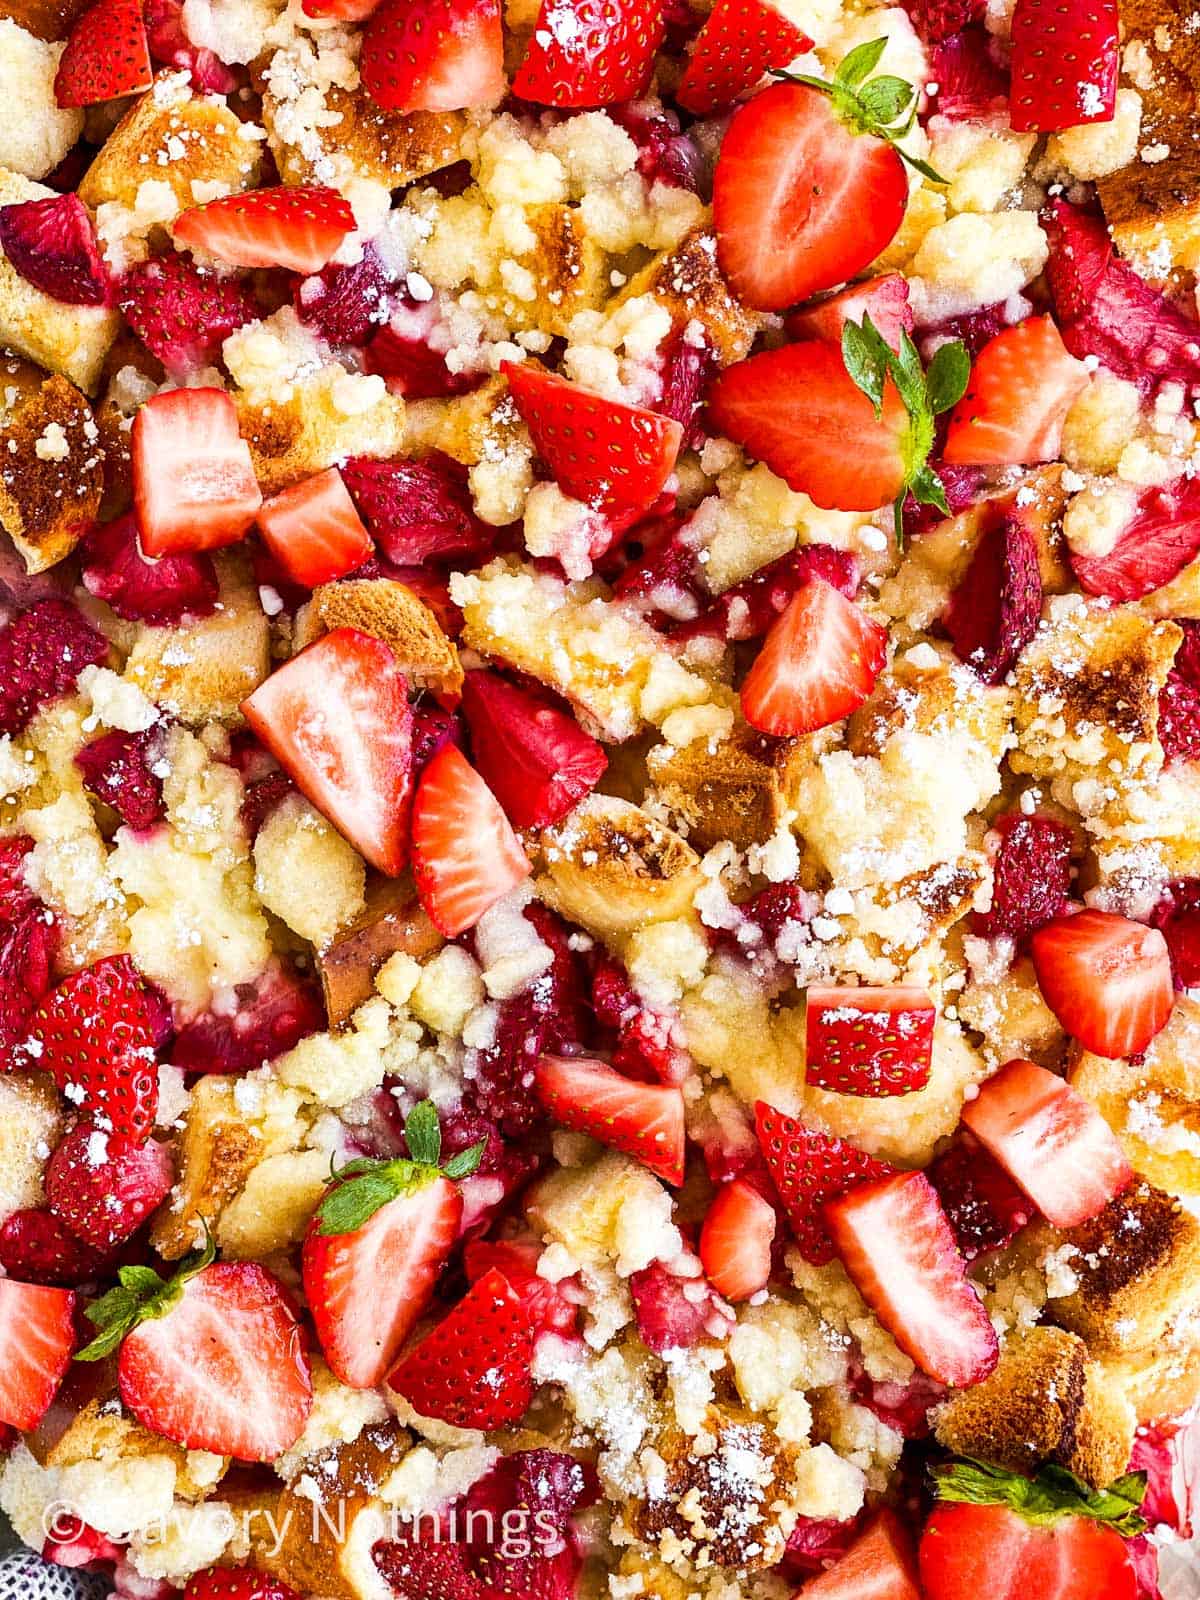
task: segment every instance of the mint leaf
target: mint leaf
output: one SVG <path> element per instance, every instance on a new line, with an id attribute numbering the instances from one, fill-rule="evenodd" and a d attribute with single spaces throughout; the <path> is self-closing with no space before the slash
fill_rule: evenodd
<path id="1" fill-rule="evenodd" d="M 954 406 L 965 392 L 970 372 L 970 359 L 962 342 L 957 340 L 941 345 L 933 357 L 926 374 L 926 385 L 930 408 L 934 415 L 939 415 Z"/>
<path id="2" fill-rule="evenodd" d="M 1146 1489 L 1146 1473 L 1127 1474 L 1102 1490 L 1095 1490 L 1062 1467 L 1047 1463 L 1032 1480 L 989 1463 L 967 1458 L 930 1468 L 934 1491 L 940 1501 L 981 1505 L 1003 1505 L 1034 1525 L 1049 1526 L 1072 1515 L 1110 1526 L 1124 1537 L 1133 1537 L 1145 1530 L 1146 1523 L 1139 1510 Z"/>
<path id="3" fill-rule="evenodd" d="M 412 1161 L 437 1167 L 440 1158 L 441 1146 L 441 1131 L 437 1111 L 431 1101 L 426 1100 L 417 1104 L 407 1118 L 405 1125 L 405 1138 Z"/>
<path id="4" fill-rule="evenodd" d="M 855 89 L 873 73 L 886 49 L 887 37 L 879 37 L 855 47 L 842 60 L 836 70 L 835 81 L 846 88 Z"/>

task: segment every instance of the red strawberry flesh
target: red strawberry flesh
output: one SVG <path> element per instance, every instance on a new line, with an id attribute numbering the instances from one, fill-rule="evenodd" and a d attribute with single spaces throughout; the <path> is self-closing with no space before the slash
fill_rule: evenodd
<path id="1" fill-rule="evenodd" d="M 43 293 L 63 303 L 88 306 L 102 306 L 108 303 L 110 291 L 109 275 L 98 248 L 90 216 L 76 194 L 64 194 L 50 198 L 27 201 L 0 207 L 0 247 L 20 276 Z"/>
<path id="2" fill-rule="evenodd" d="M 162 780 L 153 770 L 161 751 L 161 736 L 155 728 L 137 734 L 114 730 L 87 744 L 75 755 L 75 763 L 90 791 L 115 810 L 125 824 L 135 829 L 146 829 L 165 815 Z"/>
<path id="3" fill-rule="evenodd" d="M 583 732 L 570 712 L 553 704 L 548 696 L 537 697 L 486 671 L 467 673 L 463 688 L 463 710 L 471 736 L 473 752 L 478 769 L 516 827 L 542 827 L 558 822 L 594 788 L 608 764 L 602 745 Z"/>
<path id="4" fill-rule="evenodd" d="M 1042 585 L 1037 544 L 1021 514 L 1011 511 L 998 515 L 984 531 L 962 580 L 953 593 L 944 621 L 958 657 L 972 668 L 985 684 L 1001 683 L 1036 632 L 1041 615 Z"/>
<path id="5" fill-rule="evenodd" d="M 96 598 L 105 601 L 122 619 L 165 626 L 211 614 L 217 604 L 219 585 L 211 557 L 203 552 L 183 552 L 148 561 L 140 551 L 136 519 L 130 513 L 93 530 L 82 543 L 83 565 L 81 577 L 85 589 Z"/>
<path id="6" fill-rule="evenodd" d="M 103 664 L 109 653 L 108 643 L 75 606 L 65 600 L 50 598 L 37 603 L 0 630 L 0 733 L 19 735 L 44 706 L 72 692 L 85 666 Z"/>
<path id="7" fill-rule="evenodd" d="M 1071 831 L 1066 825 L 1046 815 L 1015 812 L 1002 815 L 991 825 L 999 840 L 993 863 L 992 901 L 988 911 L 974 914 L 974 930 L 985 938 L 1007 937 L 1020 941 L 1065 911 L 1071 885 Z"/>
<path id="8" fill-rule="evenodd" d="M 134 266 L 121 281 L 117 300 L 130 327 L 172 375 L 181 375 L 218 359 L 221 345 L 234 331 L 261 316 L 261 310 L 249 289 L 234 277 L 223 276 L 195 265 L 188 256 L 173 252 Z"/>

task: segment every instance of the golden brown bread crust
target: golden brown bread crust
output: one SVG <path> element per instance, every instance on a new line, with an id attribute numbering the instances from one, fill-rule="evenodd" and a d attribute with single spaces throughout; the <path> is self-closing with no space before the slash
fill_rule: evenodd
<path id="1" fill-rule="evenodd" d="M 353 627 L 379 638 L 390 647 L 401 670 L 419 687 L 432 689 L 437 695 L 456 699 L 461 691 L 464 674 L 455 645 L 448 639 L 430 608 L 406 585 L 390 579 L 350 579 L 318 587 L 298 615 L 293 645 L 298 652 L 326 632 L 342 627 Z"/>
<path id="2" fill-rule="evenodd" d="M 195 1246 L 201 1223 L 213 1228 L 224 1206 L 240 1192 L 251 1170 L 264 1155 L 263 1139 L 237 1113 L 232 1094 L 233 1079 L 208 1074 L 196 1083 L 186 1124 L 178 1146 L 180 1203 L 163 1207 L 150 1230 L 153 1246 L 166 1260 L 177 1260 Z"/>
<path id="3" fill-rule="evenodd" d="M 393 879 L 377 878 L 366 888 L 366 907 L 353 924 L 341 930 L 329 944 L 314 953 L 322 985 L 330 1027 L 341 1028 L 359 1006 L 373 995 L 375 974 L 392 955 L 403 952 L 422 962 L 438 949 L 444 941 L 418 902 L 410 874 Z"/>
<path id="4" fill-rule="evenodd" d="M 696 849 L 706 851 L 727 838 L 739 849 L 766 842 L 776 831 L 788 809 L 793 767 L 797 753 L 797 742 L 779 740 L 740 723 L 715 749 L 706 739 L 698 739 L 681 748 L 660 744 L 647 756 L 647 771 L 663 802 L 687 824 L 687 836 Z"/>
<path id="5" fill-rule="evenodd" d="M 92 0 L 0 0 L 0 18 L 14 21 L 27 32 L 44 41 L 59 41 L 65 39 L 76 21 L 88 7 Z"/>
<path id="6" fill-rule="evenodd" d="M 104 488 L 104 458 L 100 434 L 87 398 L 64 377 L 48 376 L 33 392 L 17 399 L 0 430 L 0 524 L 12 539 L 31 574 L 48 569 L 66 557 L 98 517 Z M 7 384 L 8 376 L 0 369 L 0 382 Z"/>
<path id="7" fill-rule="evenodd" d="M 304 151 L 284 139 L 278 126 L 279 99 L 267 89 L 263 96 L 263 121 L 283 180 L 292 184 L 321 180 L 315 171 L 323 155 L 343 159 L 356 175 L 392 189 L 403 187 L 459 161 L 468 120 L 462 112 L 387 112 L 378 107 L 362 87 L 351 90 L 332 84 L 323 97 L 329 113 L 341 119 L 328 128 L 315 130 L 314 139 L 321 147 L 317 152 L 307 145 Z"/>
<path id="8" fill-rule="evenodd" d="M 717 264 L 716 241 L 711 229 L 701 229 L 689 233 L 675 249 L 661 254 L 633 278 L 613 307 L 640 295 L 651 294 L 670 311 L 676 331 L 683 331 L 694 320 L 702 325 L 721 366 L 745 358 L 762 323 L 762 317 L 742 304 L 732 293 Z"/>
<path id="9" fill-rule="evenodd" d="M 1105 216 L 1117 248 L 1146 276 L 1163 279 L 1169 276 L 1165 264 L 1176 256 L 1193 261 L 1200 250 L 1200 150 L 1194 145 L 1194 131 L 1181 123 L 1161 128 L 1161 141 L 1171 151 L 1162 161 L 1148 162 L 1137 160 L 1098 184 Z"/>

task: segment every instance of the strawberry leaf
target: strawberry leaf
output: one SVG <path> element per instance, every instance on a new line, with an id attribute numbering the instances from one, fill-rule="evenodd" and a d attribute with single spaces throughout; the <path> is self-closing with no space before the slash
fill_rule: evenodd
<path id="1" fill-rule="evenodd" d="M 965 393 L 970 371 L 970 359 L 962 342 L 955 340 L 941 345 L 934 355 L 926 372 L 925 381 L 930 409 L 936 416 L 952 408 Z"/>
<path id="2" fill-rule="evenodd" d="M 1005 1506 L 1032 1524 L 1046 1526 L 1073 1515 L 1109 1526 L 1124 1537 L 1136 1537 L 1147 1525 L 1139 1510 L 1145 1494 L 1147 1475 L 1143 1472 L 1128 1474 L 1097 1491 L 1060 1466 L 1047 1464 L 1031 1479 L 979 1460 L 967 1458 L 930 1468 L 935 1495 L 944 1502 Z"/>
<path id="3" fill-rule="evenodd" d="M 75 1360 L 90 1362 L 105 1358 L 118 1348 L 128 1333 L 140 1323 L 165 1316 L 180 1299 L 186 1282 L 213 1263 L 216 1252 L 212 1235 L 206 1231 L 205 1246 L 184 1259 L 176 1273 L 165 1281 L 155 1270 L 141 1266 L 122 1266 L 118 1272 L 118 1285 L 85 1310 L 85 1315 L 99 1331 L 96 1338 L 75 1354 Z"/>
<path id="4" fill-rule="evenodd" d="M 886 48 L 887 37 L 879 37 L 857 46 L 842 59 L 835 72 L 835 82 L 847 88 L 856 89 L 868 79 L 878 65 Z"/>
<path id="5" fill-rule="evenodd" d="M 442 1170 L 445 1176 L 452 1179 L 459 1179 L 471 1175 L 477 1170 L 487 1145 L 484 1140 L 458 1153 L 446 1162 Z"/>
<path id="6" fill-rule="evenodd" d="M 415 1106 L 405 1122 L 405 1138 L 411 1156 L 385 1160 L 358 1158 L 331 1172 L 331 1185 L 316 1208 L 317 1232 L 324 1237 L 355 1232 L 385 1205 L 404 1195 L 413 1193 L 442 1176 L 454 1181 L 470 1175 L 477 1169 L 485 1148 L 483 1141 L 455 1155 L 439 1166 L 442 1140 L 438 1114 L 432 1102 L 424 1101 Z"/>
<path id="7" fill-rule="evenodd" d="M 426 1100 L 417 1104 L 407 1118 L 405 1125 L 405 1137 L 410 1156 L 414 1162 L 435 1166 L 439 1163 L 441 1147 L 441 1132 L 437 1111 L 431 1101 Z"/>

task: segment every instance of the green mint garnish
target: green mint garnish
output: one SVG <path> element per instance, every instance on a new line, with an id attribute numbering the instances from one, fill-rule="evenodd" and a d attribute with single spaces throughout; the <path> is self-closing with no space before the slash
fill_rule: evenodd
<path id="1" fill-rule="evenodd" d="M 1068 1516 L 1081 1517 L 1109 1526 L 1124 1537 L 1136 1537 L 1147 1525 L 1139 1510 L 1146 1491 L 1147 1473 L 1129 1473 L 1097 1491 L 1059 1465 L 1047 1464 L 1031 1479 L 981 1461 L 968 1458 L 931 1468 L 932 1487 L 939 1501 L 985 1505 L 1004 1505 L 1034 1525 L 1048 1526 Z"/>
<path id="2" fill-rule="evenodd" d="M 165 1316 L 180 1299 L 186 1282 L 213 1263 L 216 1245 L 207 1229 L 205 1246 L 184 1259 L 172 1277 L 165 1279 L 148 1266 L 123 1266 L 118 1271 L 119 1284 L 86 1309 L 86 1317 L 99 1329 L 98 1336 L 76 1354 L 75 1359 L 86 1362 L 101 1360 L 114 1352 L 125 1338 L 139 1323 Z"/>

